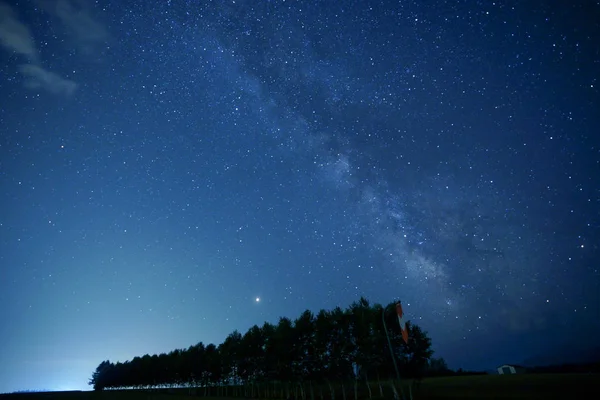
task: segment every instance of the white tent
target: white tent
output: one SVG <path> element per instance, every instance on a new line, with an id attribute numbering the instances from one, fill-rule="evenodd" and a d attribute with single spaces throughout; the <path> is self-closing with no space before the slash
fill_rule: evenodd
<path id="1" fill-rule="evenodd" d="M 525 372 L 525 368 L 519 366 L 506 364 L 505 365 L 499 366 L 497 370 L 499 374 L 516 374 Z"/>

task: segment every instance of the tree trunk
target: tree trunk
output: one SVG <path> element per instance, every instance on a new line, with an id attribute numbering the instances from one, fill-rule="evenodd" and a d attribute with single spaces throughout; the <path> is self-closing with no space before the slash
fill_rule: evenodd
<path id="1" fill-rule="evenodd" d="M 311 400 L 315 400 L 314 391 L 312 383 L 312 381 L 309 381 L 310 389 L 310 396 Z"/>
<path id="2" fill-rule="evenodd" d="M 358 400 L 358 380 L 359 379 L 355 378 L 354 385 L 354 400 Z"/>
<path id="3" fill-rule="evenodd" d="M 368 387 L 369 399 L 372 399 L 372 392 L 368 378 L 366 374 L 365 373 L 365 378 L 367 389 Z"/>
<path id="4" fill-rule="evenodd" d="M 377 373 L 377 378 L 380 394 L 381 397 L 385 396 L 384 395 L 383 391 L 383 387 L 380 379 L 379 370 Z"/>
<path id="5" fill-rule="evenodd" d="M 400 400 L 400 397 L 396 388 L 394 380 L 391 380 L 390 383 L 391 386 L 394 394 L 394 399 L 396 400 Z"/>
<path id="6" fill-rule="evenodd" d="M 331 400 L 335 400 L 335 391 L 333 386 L 329 380 L 327 382 L 330 389 Z"/>
<path id="7" fill-rule="evenodd" d="M 342 390 L 343 400 L 347 400 L 346 397 L 345 386 L 342 380 L 341 387 L 342 385 Z"/>

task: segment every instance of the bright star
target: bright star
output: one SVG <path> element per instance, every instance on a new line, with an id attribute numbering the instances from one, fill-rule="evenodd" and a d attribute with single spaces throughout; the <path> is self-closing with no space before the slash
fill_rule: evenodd
<path id="1" fill-rule="evenodd" d="M 256 301 L 257 303 L 260 302 L 261 298 L 260 300 L 260 297 L 256 297 L 255 299 L 255 303 Z"/>

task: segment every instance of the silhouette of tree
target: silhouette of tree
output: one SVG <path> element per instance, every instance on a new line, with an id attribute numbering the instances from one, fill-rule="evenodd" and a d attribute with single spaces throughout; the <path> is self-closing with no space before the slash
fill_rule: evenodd
<path id="1" fill-rule="evenodd" d="M 236 330 L 228 335 L 224 342 L 218 348 L 221 359 L 223 372 L 222 372 L 227 382 L 238 386 L 241 382 L 239 374 L 240 354 L 242 343 L 242 335 Z"/>
<path id="2" fill-rule="evenodd" d="M 371 305 L 364 297 L 344 309 L 320 310 L 316 315 L 307 309 L 295 321 L 281 317 L 276 325 L 265 323 L 261 326 L 254 325 L 244 334 L 234 330 L 220 345 L 198 343 L 186 349 L 176 349 L 168 353 L 135 357 L 130 361 L 112 363 L 108 360 L 100 362 L 88 383 L 96 390 L 132 388 L 202 387 L 205 396 L 223 396 L 271 398 L 299 397 L 303 400 L 323 399 L 328 389 L 332 400 L 339 398 L 339 390 L 345 400 L 347 390 L 353 386 L 355 399 L 359 398 L 359 386 L 366 388 L 369 398 L 373 395 L 372 381 L 378 381 L 379 396 L 383 396 L 383 380 L 395 379 L 396 374 L 386 335 L 390 338 L 393 356 L 403 377 L 418 379 L 435 371 L 448 370 L 442 359 L 432 359 L 431 339 L 416 325 L 408 323 L 409 341 L 404 344 L 392 302 L 385 307 L 379 304 Z M 386 320 L 387 332 L 381 319 Z"/>
<path id="3" fill-rule="evenodd" d="M 418 326 L 407 322 L 409 337 L 408 343 L 404 345 L 401 370 L 404 376 L 416 379 L 422 379 L 427 369 L 429 360 L 433 354 L 433 350 L 431 348 L 431 341 L 427 334 Z"/>
<path id="4" fill-rule="evenodd" d="M 98 391 L 102 391 L 107 387 L 109 387 L 111 370 L 114 366 L 107 360 L 101 362 L 93 373 L 92 377 L 89 381 L 89 385 L 93 385 L 94 390 Z"/>
<path id="5" fill-rule="evenodd" d="M 431 357 L 428 364 L 427 373 L 428 376 L 441 376 L 450 375 L 454 373 L 448 367 L 445 360 L 442 358 L 437 358 Z"/>

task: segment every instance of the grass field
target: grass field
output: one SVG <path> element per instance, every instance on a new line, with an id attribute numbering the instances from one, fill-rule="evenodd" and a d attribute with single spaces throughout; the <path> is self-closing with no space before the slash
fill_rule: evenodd
<path id="1" fill-rule="evenodd" d="M 413 400 L 471 399 L 530 399 L 534 400 L 559 399 L 589 399 L 600 398 L 600 374 L 524 374 L 520 375 L 487 375 L 437 378 L 425 379 L 418 388 L 413 391 Z M 0 395 L 0 400 L 154 400 L 234 400 L 234 398 L 225 398 L 194 396 L 188 396 L 186 390 L 152 392 L 133 390 L 94 392 L 61 392 L 29 393 Z M 349 392 L 346 400 L 354 400 L 353 394 Z M 344 400 L 339 392 L 336 400 Z M 374 396 L 373 400 L 382 400 Z M 331 400 L 327 395 L 324 400 Z M 320 400 L 319 396 L 314 400 Z"/>
<path id="2" fill-rule="evenodd" d="M 415 400 L 454 399 L 569 399 L 587 399 L 600 398 L 600 374 L 520 374 L 515 375 L 487 375 L 424 379 L 415 397 Z"/>

